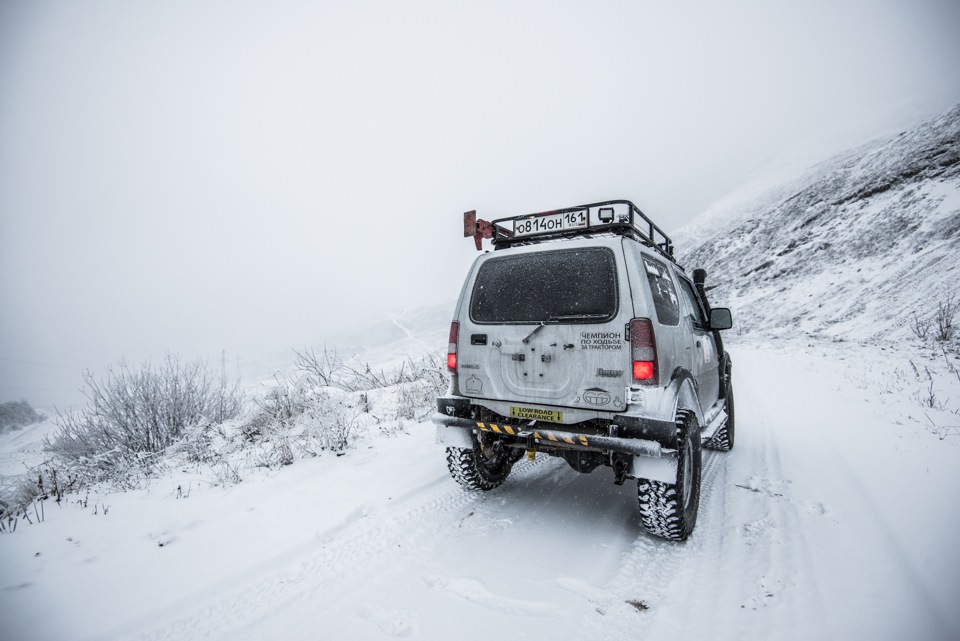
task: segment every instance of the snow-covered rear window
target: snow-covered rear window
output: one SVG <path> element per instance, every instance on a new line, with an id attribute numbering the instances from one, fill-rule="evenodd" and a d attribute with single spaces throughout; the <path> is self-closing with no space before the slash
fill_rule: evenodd
<path id="1" fill-rule="evenodd" d="M 491 258 L 480 267 L 473 289 L 470 308 L 471 319 L 478 323 L 536 323 L 551 320 L 574 323 L 596 323 L 608 321 L 616 315 L 618 307 L 618 293 L 616 263 L 613 252 L 606 248 L 589 248 L 550 251 Z"/>

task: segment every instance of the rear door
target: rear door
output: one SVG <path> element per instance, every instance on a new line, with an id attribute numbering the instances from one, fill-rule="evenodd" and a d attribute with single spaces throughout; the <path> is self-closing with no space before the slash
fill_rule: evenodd
<path id="1" fill-rule="evenodd" d="M 461 393 L 474 398 L 514 402 L 519 405 L 515 418 L 534 418 L 522 415 L 524 405 L 545 405 L 621 412 L 625 407 L 624 390 L 627 385 L 629 346 L 625 339 L 625 327 L 630 315 L 630 305 L 621 302 L 629 293 L 621 279 L 623 254 L 606 245 L 538 251 L 526 251 L 492 256 L 479 265 L 461 317 L 458 363 Z"/>
<path id="2" fill-rule="evenodd" d="M 683 274 L 677 273 L 677 278 L 682 308 L 681 328 L 685 330 L 686 352 L 689 357 L 689 368 L 698 381 L 698 393 L 702 410 L 708 410 L 719 398 L 719 372 L 717 348 L 704 309 L 696 295 L 693 284 Z"/>

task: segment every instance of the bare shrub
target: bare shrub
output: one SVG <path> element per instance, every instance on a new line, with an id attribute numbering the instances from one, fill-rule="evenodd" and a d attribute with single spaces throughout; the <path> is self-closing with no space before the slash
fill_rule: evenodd
<path id="1" fill-rule="evenodd" d="M 23 515 L 29 506 L 36 501 L 52 500 L 59 504 L 64 501 L 67 494 L 78 490 L 80 485 L 80 477 L 49 460 L 29 470 L 27 474 L 15 477 L 2 477 L 5 482 L 0 489 L 0 520 L 9 520 Z"/>
<path id="2" fill-rule="evenodd" d="M 206 423 L 220 423 L 237 415 L 241 409 L 242 397 L 238 389 L 219 382 L 200 361 L 185 365 L 176 357 L 168 356 L 157 368 L 148 363 L 136 371 L 122 361 L 116 368 L 109 368 L 104 380 L 97 380 L 90 372 L 84 373 L 85 393 L 89 405 L 81 412 L 72 414 L 59 413 L 55 419 L 59 429 L 52 439 L 46 439 L 46 449 L 83 484 L 108 480 L 127 485 L 142 475 L 149 475 L 159 467 L 164 451 L 182 437 L 188 427 Z"/>
<path id="3" fill-rule="evenodd" d="M 397 413 L 399 418 L 416 419 L 426 418 L 434 411 L 436 398 L 446 392 L 449 382 L 445 360 L 439 353 L 429 353 L 415 360 L 409 358 L 402 370 L 404 379 L 397 384 Z"/>
<path id="4" fill-rule="evenodd" d="M 919 316 L 914 312 L 909 326 L 913 334 L 919 339 L 924 340 L 928 337 L 931 327 L 932 321 L 928 318 Z"/>
<path id="5" fill-rule="evenodd" d="M 288 464 L 298 457 L 318 455 L 323 452 L 344 453 L 360 438 L 364 423 L 381 422 L 380 418 L 372 416 L 371 390 L 382 389 L 389 397 L 395 394 L 397 419 L 422 419 L 434 410 L 436 396 L 445 392 L 449 384 L 444 357 L 439 353 L 426 355 L 416 359 L 409 358 L 394 370 L 375 370 L 366 365 L 361 369 L 346 365 L 334 349 L 324 347 L 321 353 L 308 348 L 296 352 L 296 369 L 289 375 L 275 375 L 273 384 L 256 400 L 259 410 L 241 426 L 240 433 L 251 448 L 253 465 L 271 467 Z"/>
<path id="6" fill-rule="evenodd" d="M 253 447 L 255 466 L 274 467 L 292 463 L 297 456 L 315 456 L 324 451 L 341 453 L 350 448 L 359 436 L 359 427 L 356 419 L 363 411 L 363 407 L 355 410 L 348 404 L 343 391 L 334 388 L 334 378 L 320 375 L 319 365 L 323 366 L 330 361 L 316 359 L 310 355 L 298 361 L 297 369 L 291 377 L 275 375 L 275 383 L 256 402 L 260 410 L 240 427 L 242 435 Z"/>
<path id="7" fill-rule="evenodd" d="M 937 310 L 934 315 L 934 322 L 936 330 L 936 340 L 943 342 L 949 341 L 953 337 L 954 327 L 953 323 L 957 313 L 960 309 L 960 303 L 956 299 L 955 294 L 951 293 L 938 302 Z"/>
<path id="8" fill-rule="evenodd" d="M 305 348 L 301 351 L 295 350 L 297 375 L 301 382 L 312 387 L 333 387 L 350 392 L 363 391 L 387 387 L 397 383 L 396 374 L 390 375 L 382 370 L 376 371 L 367 363 L 357 367 L 346 364 L 334 348 L 325 347 L 319 355 L 313 348 Z"/>
<path id="9" fill-rule="evenodd" d="M 311 384 L 310 376 L 292 378 L 278 374 L 274 378 L 276 384 L 268 389 L 263 396 L 254 399 L 260 410 L 241 426 L 241 430 L 245 438 L 249 441 L 255 441 L 262 437 L 264 433 L 278 426 L 289 426 L 305 411 L 307 390 Z"/>
<path id="10" fill-rule="evenodd" d="M 294 350 L 296 357 L 296 366 L 302 377 L 309 379 L 315 387 L 328 386 L 339 386 L 346 369 L 337 351 L 332 348 L 328 349 L 325 344 L 322 353 L 318 355 L 313 348 L 306 347 L 301 351 Z"/>
<path id="11" fill-rule="evenodd" d="M 320 390 L 312 396 L 311 401 L 300 422 L 305 452 L 317 454 L 316 447 L 321 451 L 343 452 L 352 446 L 359 436 L 359 426 L 356 419 L 361 410 L 353 410 L 345 400 L 326 390 Z"/>
<path id="12" fill-rule="evenodd" d="M 945 348 L 941 346 L 941 350 L 944 357 L 945 362 L 949 371 L 955 375 L 960 382 L 960 368 L 958 368 L 952 363 L 950 361 Z"/>
<path id="13" fill-rule="evenodd" d="M 296 357 L 296 384 L 312 390 L 322 387 L 330 387 L 349 392 L 365 392 L 376 389 L 381 389 L 413 382 L 418 382 L 441 393 L 445 390 L 448 383 L 444 357 L 438 353 L 425 355 L 415 360 L 410 357 L 394 370 L 374 369 L 367 362 L 357 366 L 346 364 L 334 348 L 329 348 L 325 345 L 320 353 L 309 347 L 302 350 L 294 350 Z"/>
<path id="14" fill-rule="evenodd" d="M 921 389 L 912 395 L 912 398 L 918 402 L 922 407 L 927 408 L 941 410 L 946 408 L 945 403 L 938 398 L 934 386 L 934 381 L 931 379 L 926 389 Z"/>

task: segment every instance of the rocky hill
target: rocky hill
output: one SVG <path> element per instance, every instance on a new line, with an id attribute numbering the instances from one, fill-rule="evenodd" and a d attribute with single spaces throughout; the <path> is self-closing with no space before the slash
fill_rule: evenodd
<path id="1" fill-rule="evenodd" d="M 708 269 L 712 303 L 733 307 L 739 332 L 785 335 L 803 334 L 862 339 L 908 335 L 915 314 L 921 320 L 933 317 L 939 303 L 954 295 L 960 301 L 960 104 L 943 115 L 913 129 L 838 156 L 814 166 L 798 178 L 771 188 L 748 201 L 719 205 L 674 235 L 682 265 Z"/>

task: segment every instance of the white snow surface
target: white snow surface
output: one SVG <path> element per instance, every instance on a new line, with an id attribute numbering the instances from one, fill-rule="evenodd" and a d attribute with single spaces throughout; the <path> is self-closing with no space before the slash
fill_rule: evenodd
<path id="1" fill-rule="evenodd" d="M 938 410 L 922 406 L 929 377 L 939 398 L 960 399 L 960 378 L 950 371 L 957 358 L 915 345 L 886 347 L 850 342 L 734 342 L 738 442 L 731 453 L 706 453 L 699 522 L 692 538 L 682 545 L 651 538 L 638 526 L 635 482 L 616 487 L 608 469 L 578 475 L 561 460 L 544 457 L 518 464 L 504 486 L 486 494 L 465 493 L 450 477 L 430 423 L 407 422 L 405 432 L 367 439 L 345 456 L 322 455 L 224 488 L 177 471 L 139 491 L 71 496 L 65 505 L 45 502 L 43 523 L 22 523 L 14 533 L 0 536 L 0 616 L 7 639 L 284 639 L 351 638 L 487 639 L 491 638 L 950 639 L 959 636 L 960 550 L 953 540 L 960 522 L 960 431 L 956 400 Z"/>

